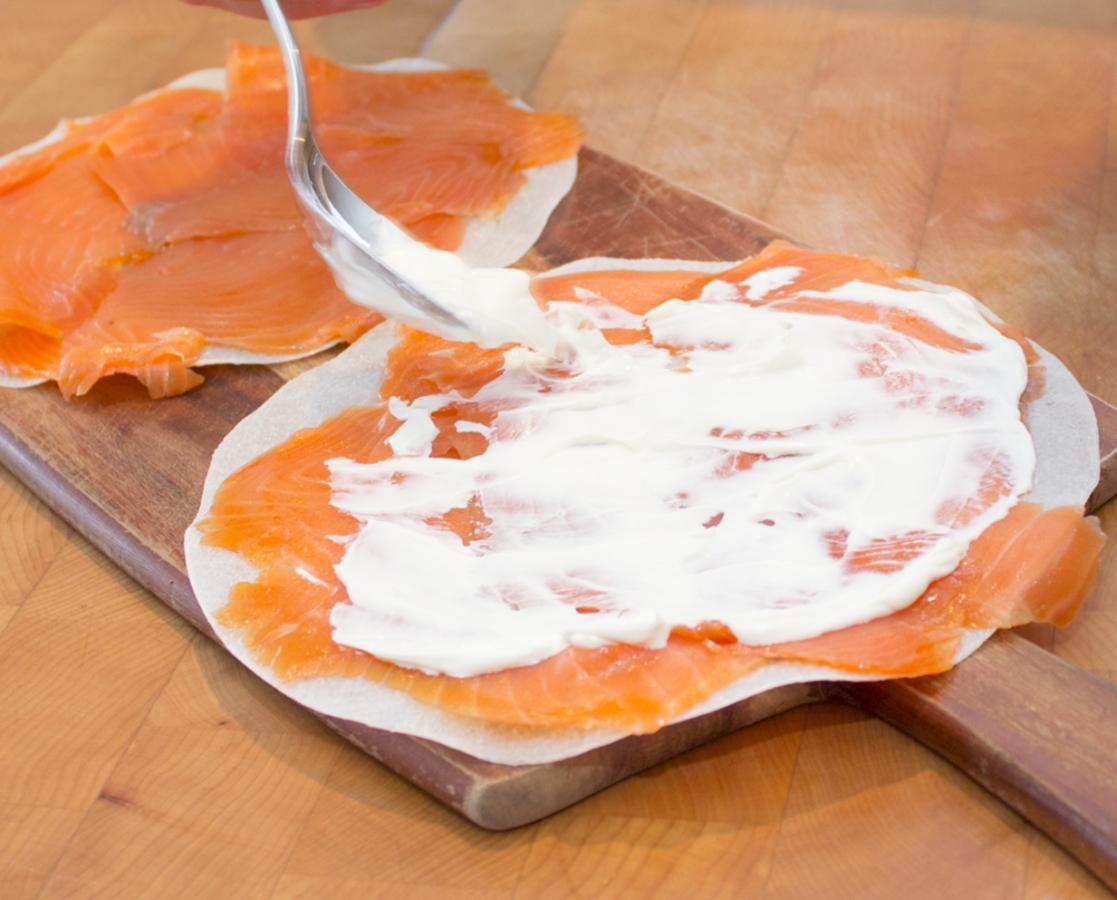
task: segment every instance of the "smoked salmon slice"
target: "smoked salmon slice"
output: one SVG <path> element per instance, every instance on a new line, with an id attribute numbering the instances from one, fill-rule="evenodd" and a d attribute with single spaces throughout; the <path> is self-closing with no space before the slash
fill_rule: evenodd
<path id="1" fill-rule="evenodd" d="M 75 156 L 55 161 L 25 186 L 0 198 L 0 338 L 5 346 L 5 368 L 10 374 L 39 377 L 56 364 L 59 341 L 89 316 L 115 285 L 116 272 L 130 262 L 150 256 L 154 251 L 148 242 L 125 226 L 127 212 L 113 193 L 92 175 L 86 157 Z"/>
<path id="2" fill-rule="evenodd" d="M 393 456 L 389 442 L 402 422 L 387 412 L 390 397 L 413 401 L 434 393 L 462 399 L 440 410 L 430 456 L 465 460 L 487 452 L 489 439 L 480 428 L 458 431 L 457 422 L 492 424 L 497 413 L 472 399 L 502 372 L 505 348 L 486 350 L 404 328 L 388 355 L 379 404 L 352 408 L 316 427 L 302 430 L 233 474 L 218 488 L 211 507 L 197 524 L 204 544 L 238 553 L 261 570 L 255 581 L 236 584 L 215 619 L 240 633 L 250 654 L 283 680 L 333 676 L 370 679 L 439 709 L 493 724 L 563 728 L 609 728 L 637 734 L 654 731 L 735 680 L 777 660 L 799 662 L 872 677 L 909 677 L 945 671 L 952 665 L 965 629 L 1010 627 L 1030 621 L 1066 623 L 1092 587 L 1103 537 L 1097 524 L 1077 507 L 1042 508 L 1022 501 L 976 539 L 953 572 L 933 582 L 913 604 L 894 613 L 807 639 L 762 645 L 743 644 L 720 621 L 675 628 L 662 648 L 616 643 L 595 647 L 573 646 L 537 663 L 463 678 L 399 666 L 332 640 L 331 609 L 349 600 L 335 569 L 360 522 L 332 505 L 327 461 L 341 457 L 367 463 Z M 640 314 L 686 291 L 695 299 L 712 280 L 745 279 L 765 268 L 752 261 L 729 272 L 707 276 L 681 270 L 627 273 L 609 271 L 536 278 L 532 291 L 541 302 L 594 304 L 599 299 Z M 872 278 L 882 285 L 911 274 L 869 261 L 849 259 L 843 282 L 840 257 L 778 246 L 767 255 L 804 271 L 810 284 L 830 290 L 853 279 Z M 912 532 L 866 546 L 850 547 L 847 531 L 828 534 L 831 555 L 850 570 L 896 571 L 922 552 L 926 536 Z M 937 513 L 944 523 L 967 521 L 1005 495 L 1004 472 L 991 457 L 976 491 Z M 437 524 L 454 532 L 466 546 L 486 535 L 492 521 L 477 498 L 445 512 Z M 875 310 L 870 313 L 911 337 L 956 353 L 968 353 L 929 321 L 897 324 Z M 747 470 L 763 457 L 740 453 L 726 465 Z M 619 334 L 605 336 L 618 345 L 650 339 L 650 335 Z M 805 305 L 796 311 L 815 316 L 835 315 L 827 305 Z M 796 299 L 792 291 L 781 289 L 774 302 Z M 966 410 L 943 410 L 944 415 L 966 415 Z"/>
<path id="3" fill-rule="evenodd" d="M 314 250 L 285 173 L 286 87 L 277 50 L 233 42 L 228 51 L 226 93 L 196 88 L 167 89 L 88 122 L 72 123 L 59 139 L 0 166 L 0 372 L 25 378 L 55 380 L 66 396 L 85 394 L 103 376 L 125 372 L 145 383 L 152 397 L 171 396 L 202 382 L 191 366 L 223 357 L 214 350 L 246 351 L 266 360 L 309 354 L 337 341 L 351 341 L 383 318 L 343 297 Z M 469 218 L 497 216 L 525 180 L 524 169 L 571 157 L 579 147 L 582 133 L 573 117 L 528 112 L 478 71 L 360 72 L 310 57 L 310 86 L 321 143 L 337 168 L 367 201 L 434 246 L 453 250 L 461 244 Z"/>
<path id="4" fill-rule="evenodd" d="M 351 342 L 381 317 L 350 302 L 335 284 L 329 269 L 300 230 L 243 234 L 181 242 L 118 273 L 115 286 L 93 314 L 61 341 L 57 380 L 64 395 L 83 394 L 101 377 L 122 372 L 140 378 L 154 398 L 167 395 L 145 373 L 144 367 L 161 359 L 163 368 L 180 370 L 174 377 L 185 378 L 184 370 L 196 363 L 203 346 L 234 347 L 266 354 L 300 355 L 339 341 Z"/>
<path id="5" fill-rule="evenodd" d="M 314 115 L 322 124 L 353 129 L 371 134 L 392 135 L 401 140 L 427 135 L 483 144 L 519 169 L 550 163 L 570 156 L 581 145 L 581 130 L 574 117 L 559 113 L 538 113 L 510 104 L 508 95 L 497 87 L 484 71 L 463 69 L 392 72 L 349 69 L 319 58 L 309 57 L 304 62 Z M 256 121 L 286 122 L 286 90 L 282 60 L 276 48 L 233 43 L 227 65 L 229 115 Z"/>
<path id="6" fill-rule="evenodd" d="M 326 460 L 340 456 L 367 462 L 391 456 L 387 441 L 399 424 L 380 406 L 351 409 L 316 429 L 304 430 L 236 474 L 221 487 L 209 517 L 199 525 L 206 543 L 235 551 L 264 570 L 255 582 L 238 584 L 218 618 L 226 627 L 239 629 L 256 659 L 273 667 L 282 679 L 334 676 L 365 677 L 405 691 L 422 701 L 457 713 L 509 724 L 540 724 L 557 727 L 614 727 L 647 732 L 763 662 L 760 649 L 714 641 L 696 633 L 674 636 L 662 651 L 619 644 L 597 650 L 571 649 L 537 665 L 463 679 L 428 675 L 388 663 L 333 642 L 329 611 L 347 596 L 333 569 L 344 550 L 342 539 L 356 532 L 357 521 L 331 506 Z M 472 527 L 483 526 L 481 510 L 474 510 Z"/>

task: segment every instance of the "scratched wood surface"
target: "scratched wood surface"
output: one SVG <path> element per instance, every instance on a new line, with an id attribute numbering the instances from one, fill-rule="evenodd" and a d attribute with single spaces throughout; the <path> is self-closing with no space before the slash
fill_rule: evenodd
<path id="1" fill-rule="evenodd" d="M 837 706 L 796 710 L 641 775 L 537 826 L 494 836 L 468 825 L 325 731 L 315 721 L 252 679 L 105 560 L 5 475 L 0 488 L 0 897 L 389 897 L 747 896 L 784 897 L 1107 897 L 1111 894 L 1063 852 L 957 771 L 877 720 Z M 392 0 L 385 8 L 301 25 L 303 44 L 344 61 L 360 62 L 419 52 L 454 63 L 484 65 L 530 101 L 582 114 L 593 145 L 765 220 L 815 246 L 878 254 L 970 290 L 1060 354 L 1088 389 L 1117 403 L 1117 119 L 1114 112 L 1117 13 L 1110 2 L 721 2 L 697 0 L 589 0 L 544 4 L 523 0 Z M 6 29 L 0 35 L 0 153 L 41 136 L 59 116 L 99 112 L 191 69 L 219 63 L 225 37 L 266 38 L 261 25 L 167 0 L 5 0 Z M 1103 677 L 1117 681 L 1117 564 L 1107 551 L 1098 590 L 1070 629 L 1031 629 L 1033 640 Z M 1102 523 L 1113 535 L 1117 516 L 1105 508 Z"/>

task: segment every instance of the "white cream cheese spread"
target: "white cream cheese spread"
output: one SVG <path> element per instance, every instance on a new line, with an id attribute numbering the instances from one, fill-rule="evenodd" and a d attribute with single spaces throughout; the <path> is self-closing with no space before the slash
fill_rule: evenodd
<path id="1" fill-rule="evenodd" d="M 387 317 L 455 341 L 471 341 L 488 348 L 511 342 L 521 343 L 547 354 L 554 354 L 559 337 L 530 295 L 528 274 L 515 269 L 471 267 L 454 253 L 437 250 L 416 241 L 388 219 L 379 219 L 374 226 L 374 258 L 459 320 L 460 325 L 450 324 L 427 314 L 369 271 L 364 251 L 341 234 L 328 246 L 318 243 L 318 249 L 332 270 L 339 286 L 353 302 L 378 310 Z"/>
<path id="2" fill-rule="evenodd" d="M 809 637 L 900 610 L 958 564 L 972 540 L 1007 511 L 1030 487 L 1036 455 L 1017 406 L 1028 377 L 1022 350 L 987 323 L 974 300 L 961 292 L 903 290 L 855 282 L 826 293 L 798 295 L 908 310 L 965 343 L 966 350 L 941 348 L 870 321 L 793 311 L 761 302 L 771 290 L 794 288 L 797 268 L 763 270 L 739 285 L 714 280 L 697 301 L 668 301 L 641 318 L 583 290 L 577 303 L 553 303 L 547 325 L 571 351 L 561 362 L 520 346 L 505 353 L 505 371 L 470 399 L 496 419 L 457 425 L 488 437 L 487 452 L 468 460 L 431 458 L 432 412 L 462 399 L 452 394 L 390 400 L 389 411 L 403 423 L 391 440 L 394 458 L 367 466 L 339 458 L 330 462 L 334 504 L 363 523 L 337 570 L 353 602 L 334 607 L 334 640 L 404 666 L 462 676 L 534 663 L 572 646 L 592 647 L 615 641 L 661 647 L 673 627 L 720 620 L 744 643 L 761 644 Z M 466 545 L 456 534 L 428 523 L 433 517 L 479 502 L 490 520 L 485 536 Z M 614 347 L 601 334 L 601 328 L 647 328 L 654 341 Z M 980 495 L 991 499 L 976 509 L 966 501 Z"/>

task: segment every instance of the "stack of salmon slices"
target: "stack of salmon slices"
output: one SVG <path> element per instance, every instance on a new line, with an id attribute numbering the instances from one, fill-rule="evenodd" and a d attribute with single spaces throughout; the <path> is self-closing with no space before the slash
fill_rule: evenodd
<path id="1" fill-rule="evenodd" d="M 225 92 L 195 88 L 166 89 L 94 119 L 65 125 L 61 137 L 13 156 L 0 169 L 0 371 L 9 382 L 54 380 L 65 396 L 82 395 L 106 374 L 127 373 L 142 381 L 154 399 L 182 393 L 203 381 L 191 366 L 209 361 L 276 360 L 306 355 L 338 341 L 350 342 L 382 319 L 378 314 L 349 302 L 312 245 L 285 174 L 286 92 L 281 59 L 275 49 L 234 43 L 227 58 Z M 462 70 L 400 72 L 354 70 L 310 57 L 306 63 L 320 145 L 337 170 L 368 202 L 435 248 L 456 250 L 470 219 L 497 216 L 522 184 L 525 170 L 573 156 L 582 135 L 573 117 L 530 112 L 516 105 L 481 72 Z"/>

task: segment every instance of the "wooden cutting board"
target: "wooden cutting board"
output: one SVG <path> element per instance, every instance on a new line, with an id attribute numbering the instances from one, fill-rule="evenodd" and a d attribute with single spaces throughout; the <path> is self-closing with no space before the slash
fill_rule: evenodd
<path id="1" fill-rule="evenodd" d="M 1117 887 L 1117 779 L 1108 758 L 1117 741 L 1117 689 L 1011 634 L 999 634 L 961 667 L 942 676 L 865 684 L 792 685 L 648 736 L 634 737 L 557 764 L 515 767 L 490 764 L 430 742 L 326 717 L 327 724 L 397 772 L 484 828 L 507 829 L 541 818 L 653 764 L 796 705 L 823 700 L 841 701 L 878 715 L 945 756 L 1067 848 L 1111 886 Z M 202 631 L 213 636 L 184 575 L 182 535 L 195 514 L 211 452 L 232 427 L 285 383 L 277 372 L 261 367 L 206 369 L 207 383 L 184 396 L 154 403 L 129 378 L 108 379 L 82 400 L 66 403 L 51 386 L 0 393 L 0 460 L 114 561 Z M 539 271 L 587 255 L 735 260 L 756 252 L 779 234 L 768 227 L 600 153 L 585 150 L 576 187 L 553 216 L 544 235 L 520 265 Z M 1102 479 L 1091 503 L 1096 507 L 1117 493 L 1117 410 L 1095 399 L 1101 433 Z"/>

